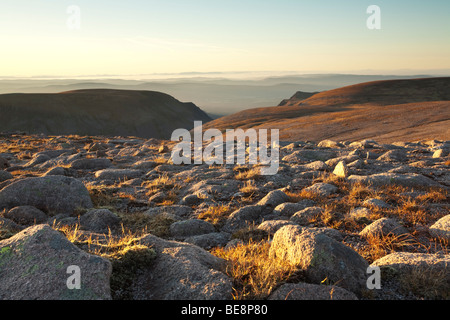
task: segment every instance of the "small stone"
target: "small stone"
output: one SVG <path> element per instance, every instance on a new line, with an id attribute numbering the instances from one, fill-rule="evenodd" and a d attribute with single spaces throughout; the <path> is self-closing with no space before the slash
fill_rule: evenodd
<path id="1" fill-rule="evenodd" d="M 9 167 L 10 167 L 10 165 L 7 159 L 6 159 L 2 157 L 0 157 L 0 171 L 5 169 Z"/>
<path id="2" fill-rule="evenodd" d="M 32 206 L 18 206 L 10 210 L 5 214 L 5 218 L 11 219 L 13 221 L 21 225 L 26 225 L 39 224 L 45 222 L 48 218 L 46 214 L 40 210 Z"/>
<path id="3" fill-rule="evenodd" d="M 306 199 L 296 203 L 292 203 L 288 202 L 284 203 L 281 204 L 276 207 L 275 208 L 272 213 L 278 215 L 288 217 L 290 217 L 295 213 L 304 209 L 308 207 L 311 207 L 315 205 L 315 202 L 311 200 L 307 199 Z"/>
<path id="4" fill-rule="evenodd" d="M 408 230 L 399 224 L 396 220 L 388 218 L 382 218 L 375 221 L 369 225 L 364 228 L 359 234 L 363 237 L 375 236 L 378 237 L 386 236 L 390 235 L 395 236 L 405 236 L 409 235 Z"/>
<path id="5" fill-rule="evenodd" d="M 373 198 L 372 198 L 364 201 L 363 204 L 364 206 L 378 208 L 383 209 L 387 209 L 391 208 L 391 206 L 382 200 Z"/>
<path id="6" fill-rule="evenodd" d="M 123 180 L 127 180 L 141 177 L 143 174 L 143 172 L 139 170 L 129 169 L 106 169 L 95 172 L 95 177 L 102 180 L 110 180 L 114 181 Z"/>
<path id="7" fill-rule="evenodd" d="M 288 201 L 289 201 L 289 197 L 286 194 L 286 193 L 280 190 L 275 190 L 270 192 L 256 204 L 262 206 L 263 206 L 271 211 L 277 206 Z"/>
<path id="8" fill-rule="evenodd" d="M 335 186 L 330 184 L 324 183 L 317 183 L 305 189 L 304 190 L 315 194 L 319 196 L 326 197 L 337 192 L 338 188 Z"/>
<path id="9" fill-rule="evenodd" d="M 187 220 L 176 222 L 170 225 L 170 232 L 171 236 L 177 239 L 180 239 L 193 236 L 205 234 L 212 233 L 216 231 L 214 226 L 210 223 L 206 221 L 198 219 L 190 219 Z"/>
<path id="10" fill-rule="evenodd" d="M 84 170 L 99 170 L 108 168 L 112 166 L 112 161 L 106 158 L 97 158 L 95 159 L 78 159 L 74 161 L 70 164 L 71 169 Z"/>
<path id="11" fill-rule="evenodd" d="M 437 150 L 433 153 L 432 159 L 433 158 L 438 158 L 445 157 L 449 155 L 449 151 L 445 149 L 439 149 Z"/>
<path id="12" fill-rule="evenodd" d="M 344 178 L 348 177 L 349 173 L 349 170 L 347 166 L 344 161 L 340 161 L 336 166 L 333 172 L 336 176 Z"/>
<path id="13" fill-rule="evenodd" d="M 362 207 L 358 207 L 350 210 L 349 215 L 349 217 L 355 221 L 364 223 L 366 222 L 370 222 L 370 218 L 371 212 L 368 208 Z"/>
<path id="14" fill-rule="evenodd" d="M 0 182 L 2 182 L 8 180 L 15 178 L 14 177 L 11 173 L 6 171 L 0 170 Z"/>
<path id="15" fill-rule="evenodd" d="M 120 223 L 120 218 L 108 209 L 93 209 L 81 216 L 80 220 L 80 224 L 83 229 L 99 233 L 105 233 L 114 228 L 118 227 Z"/>
<path id="16" fill-rule="evenodd" d="M 322 140 L 322 141 L 318 143 L 318 147 L 323 148 L 341 148 L 345 146 L 341 143 L 335 141 L 329 140 Z"/>
<path id="17" fill-rule="evenodd" d="M 180 205 L 193 206 L 200 204 L 203 200 L 204 199 L 200 198 L 197 194 L 191 194 L 193 195 L 188 195 L 183 198 L 180 202 Z"/>
<path id="18" fill-rule="evenodd" d="M 323 213 L 323 209 L 319 207 L 309 207 L 295 213 L 290 219 L 290 221 L 304 226 L 309 224 L 311 220 L 319 216 Z"/>

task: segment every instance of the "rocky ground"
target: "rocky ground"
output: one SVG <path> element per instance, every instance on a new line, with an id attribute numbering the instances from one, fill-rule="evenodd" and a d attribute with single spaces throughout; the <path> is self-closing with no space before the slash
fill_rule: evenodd
<path id="1" fill-rule="evenodd" d="M 170 160 L 173 143 L 154 139 L 2 134 L 0 138 L 0 299 L 181 299 L 192 300 L 233 299 L 450 299 L 449 249 L 450 227 L 450 206 L 448 193 L 450 186 L 450 141 L 429 141 L 383 144 L 368 140 L 356 142 L 285 142 L 281 143 L 280 168 L 275 176 L 262 176 L 258 165 L 173 165 Z M 71 266 L 77 266 L 81 272 L 81 289 L 73 289 L 69 284 Z M 368 288 L 367 283 L 376 283 L 368 266 L 381 268 L 380 289 Z"/>

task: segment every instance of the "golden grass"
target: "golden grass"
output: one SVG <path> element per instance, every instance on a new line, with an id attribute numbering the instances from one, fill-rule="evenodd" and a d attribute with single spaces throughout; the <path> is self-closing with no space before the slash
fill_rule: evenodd
<path id="1" fill-rule="evenodd" d="M 261 172 L 261 168 L 259 167 L 252 167 L 251 169 L 247 170 L 240 171 L 235 177 L 236 180 L 252 180 L 258 179 L 262 177 Z"/>
<path id="2" fill-rule="evenodd" d="M 261 242 L 252 242 L 242 245 L 242 244 L 228 249 L 220 248 L 213 249 L 211 253 L 214 255 L 227 260 L 227 265 L 226 272 L 233 280 L 234 286 L 233 288 L 234 292 L 233 296 L 235 300 L 258 300 L 267 298 L 271 293 L 276 288 L 294 275 L 297 270 L 295 267 L 280 259 L 271 259 L 269 256 L 270 244 L 266 240 Z"/>
<path id="3" fill-rule="evenodd" d="M 176 191 L 174 190 L 170 190 L 166 195 L 163 200 L 159 203 L 156 204 L 159 206 L 170 206 L 176 204 L 176 203 L 178 199 L 178 195 Z"/>
<path id="4" fill-rule="evenodd" d="M 405 249 L 411 249 L 413 245 L 416 246 L 420 244 L 410 236 L 406 235 L 395 235 L 391 233 L 387 234 L 370 234 L 366 236 L 367 245 L 362 248 L 355 250 L 370 263 L 385 256 L 389 254 L 397 251 L 401 251 Z"/>
<path id="5" fill-rule="evenodd" d="M 213 206 L 209 207 L 206 211 L 201 213 L 198 215 L 198 219 L 201 219 L 209 222 L 215 225 L 216 226 L 220 226 L 228 217 L 232 211 L 232 208 L 228 205 L 216 205 L 218 206 Z"/>
<path id="6" fill-rule="evenodd" d="M 96 186 L 89 186 L 88 184 L 87 188 L 91 198 L 94 207 L 98 208 L 101 207 L 109 207 L 113 205 L 114 203 L 118 201 L 118 199 L 108 187 Z"/>
<path id="7" fill-rule="evenodd" d="M 258 188 L 256 185 L 255 180 L 248 180 L 244 182 L 244 186 L 239 189 L 239 191 L 247 195 L 252 194 L 258 192 L 259 189 Z"/>
<path id="8" fill-rule="evenodd" d="M 161 175 L 160 175 L 156 178 L 148 182 L 144 182 L 142 186 L 149 190 L 148 196 L 149 195 L 150 195 L 157 192 L 162 190 L 179 189 L 181 188 L 181 185 L 177 182 L 175 178 L 171 177 L 166 173 L 165 173 Z"/>
<path id="9" fill-rule="evenodd" d="M 71 226 L 62 226 L 54 224 L 53 228 L 58 231 L 62 232 L 71 242 L 80 247 L 85 251 L 91 254 L 103 257 L 111 261 L 112 265 L 112 274 L 110 280 L 111 293 L 114 300 L 127 299 L 132 299 L 132 290 L 130 289 L 136 277 L 138 270 L 149 266 L 156 257 L 156 252 L 149 246 L 142 244 L 141 241 L 146 232 L 133 232 L 122 227 L 122 233 L 118 235 L 112 235 L 111 230 L 108 235 L 97 237 L 93 237 L 92 233 L 85 234 L 79 230 L 79 225 Z"/>
<path id="10" fill-rule="evenodd" d="M 170 225 L 176 221 L 176 220 L 167 215 L 163 214 L 159 214 L 155 216 L 149 216 L 142 212 L 138 212 L 136 213 L 132 213 L 120 214 L 122 221 L 123 226 L 132 233 L 143 234 L 151 233 L 152 234 L 159 237 L 164 238 L 168 237 L 170 232 L 169 231 Z"/>
<path id="11" fill-rule="evenodd" d="M 448 289 L 448 269 L 444 268 L 441 270 L 435 270 L 431 268 L 423 267 L 413 268 L 410 272 L 402 274 L 399 280 L 402 290 L 406 293 L 412 292 L 416 295 L 425 299 L 442 299 L 446 300 L 450 299 L 450 292 Z"/>
<path id="12" fill-rule="evenodd" d="M 88 235 L 80 230 L 79 224 L 71 226 L 65 225 L 61 225 L 53 223 L 52 228 L 63 233 L 69 241 L 76 245 L 81 246 L 89 253 L 107 258 L 113 259 L 124 254 L 129 250 L 146 248 L 146 246 L 140 244 L 140 239 L 146 232 L 143 230 L 139 232 L 133 232 L 122 227 L 120 235 L 113 235 L 110 229 L 108 235 L 101 237 L 93 237 L 92 233 L 88 233 Z"/>

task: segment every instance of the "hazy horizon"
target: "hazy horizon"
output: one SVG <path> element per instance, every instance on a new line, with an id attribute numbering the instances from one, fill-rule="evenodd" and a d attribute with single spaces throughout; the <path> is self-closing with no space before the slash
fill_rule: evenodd
<path id="1" fill-rule="evenodd" d="M 222 72 L 218 71 L 204 72 L 198 72 L 194 71 L 190 72 L 168 73 L 136 74 L 110 74 L 74 75 L 70 76 L 58 75 L 11 76 L 4 76 L 0 74 L 0 80 L 88 80 L 92 81 L 99 80 L 130 80 L 143 81 L 166 80 L 181 80 L 186 79 L 190 80 L 201 79 L 246 80 L 261 80 L 269 78 L 286 77 L 297 77 L 320 76 L 332 75 L 359 76 L 428 76 L 445 77 L 450 76 L 450 69 L 421 69 L 413 70 L 404 69 L 402 70 L 357 70 L 346 72 L 336 72 L 316 71 L 312 70 L 308 72 L 290 71 L 238 71 Z"/>

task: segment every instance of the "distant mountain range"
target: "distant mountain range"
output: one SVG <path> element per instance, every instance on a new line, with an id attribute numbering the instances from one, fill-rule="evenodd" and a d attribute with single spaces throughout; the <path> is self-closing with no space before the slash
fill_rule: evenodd
<path id="1" fill-rule="evenodd" d="M 379 80 L 406 79 L 433 77 L 428 75 L 414 76 L 336 74 L 311 74 L 307 75 L 294 75 L 274 77 L 267 77 L 248 79 L 234 79 L 199 77 L 188 77 L 175 79 L 145 80 L 99 79 L 82 80 L 78 79 L 47 79 L 43 80 L 19 79 L 0 80 L 0 93 L 56 93 L 68 91 L 88 89 L 112 89 L 135 90 L 140 91 L 145 90 L 163 92 L 183 101 L 191 101 L 214 118 L 225 115 L 229 115 L 247 109 L 261 107 L 274 106 L 297 91 L 310 92 L 324 91 L 364 82 Z"/>
<path id="2" fill-rule="evenodd" d="M 43 133 L 51 135 L 76 134 L 83 135 L 127 136 L 134 136 L 148 138 L 170 139 L 172 132 L 177 128 L 192 129 L 196 120 L 207 122 L 212 119 L 193 103 L 183 103 L 168 95 L 160 92 L 146 91 L 99 89 L 80 90 L 57 93 L 25 94 L 6 94 L 0 95 L 0 131 L 6 132 L 17 131 L 24 131 L 30 133 Z"/>
<path id="3" fill-rule="evenodd" d="M 291 99 L 285 100 L 278 106 L 245 110 L 228 116 L 217 119 L 204 125 L 203 129 L 214 128 L 222 130 L 235 128 L 280 129 L 280 139 L 289 141 L 302 140 L 320 141 L 324 139 L 343 140 L 350 140 L 375 139 L 381 142 L 406 141 L 429 139 L 439 139 L 450 140 L 450 78 L 445 76 L 440 78 L 426 78 L 402 80 L 388 80 L 362 83 L 317 93 L 297 93 Z"/>

